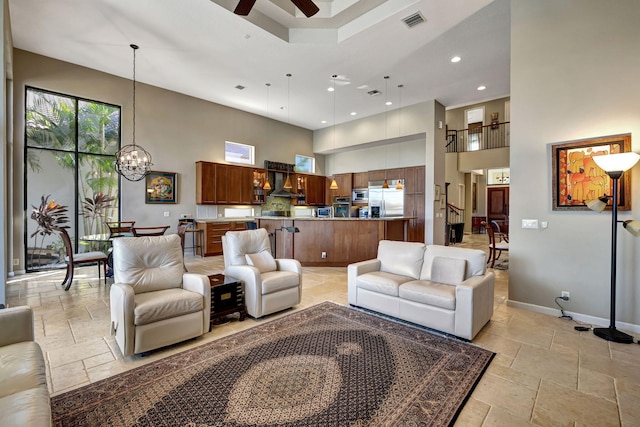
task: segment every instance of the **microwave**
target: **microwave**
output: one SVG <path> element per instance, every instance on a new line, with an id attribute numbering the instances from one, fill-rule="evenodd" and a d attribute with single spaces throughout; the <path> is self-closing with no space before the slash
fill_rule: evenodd
<path id="1" fill-rule="evenodd" d="M 368 189 L 355 189 L 353 190 L 352 191 L 352 203 L 364 203 L 364 204 L 368 203 Z"/>
<path id="2" fill-rule="evenodd" d="M 331 207 L 318 207 L 316 210 L 317 217 L 320 218 L 332 218 L 333 216 L 333 208 Z"/>

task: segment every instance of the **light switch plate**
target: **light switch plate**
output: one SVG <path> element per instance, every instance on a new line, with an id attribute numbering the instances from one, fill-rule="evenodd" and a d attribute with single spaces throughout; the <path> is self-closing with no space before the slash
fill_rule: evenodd
<path id="1" fill-rule="evenodd" d="M 522 228 L 525 229 L 538 229 L 538 220 L 536 219 L 522 219 Z"/>

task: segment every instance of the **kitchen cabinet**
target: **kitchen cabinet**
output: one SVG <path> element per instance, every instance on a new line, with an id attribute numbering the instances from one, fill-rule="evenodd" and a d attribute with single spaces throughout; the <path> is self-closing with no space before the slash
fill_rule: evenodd
<path id="1" fill-rule="evenodd" d="M 264 203 L 264 191 L 261 187 L 264 185 L 265 173 L 263 169 L 257 169 L 249 167 L 198 161 L 196 165 L 196 204 L 225 204 L 240 205 Z"/>
<path id="2" fill-rule="evenodd" d="M 384 170 L 376 170 L 372 171 L 368 171 L 368 181 L 382 181 L 387 178 L 386 177 L 386 171 Z"/>
<path id="3" fill-rule="evenodd" d="M 352 189 L 352 179 L 353 173 L 343 173 L 341 174 L 336 174 L 334 177 L 338 186 L 338 190 L 335 190 L 336 193 L 335 197 L 346 197 L 350 198 Z"/>
<path id="4" fill-rule="evenodd" d="M 424 194 L 425 186 L 425 166 L 417 166 L 415 167 L 411 167 L 405 168 L 404 177 L 404 186 L 405 194 Z"/>
<path id="5" fill-rule="evenodd" d="M 362 172 L 358 173 L 353 173 L 352 188 L 355 189 L 364 189 L 368 188 L 369 174 L 369 172 Z"/>
<path id="6" fill-rule="evenodd" d="M 215 187 L 215 163 L 198 161 L 196 164 L 196 204 L 216 204 Z"/>
<path id="7" fill-rule="evenodd" d="M 411 167 L 405 168 L 404 175 L 405 206 L 404 207 L 405 216 L 414 218 L 408 221 L 407 231 L 407 240 L 414 242 L 424 242 L 425 238 L 425 182 L 425 166 Z"/>
<path id="8" fill-rule="evenodd" d="M 385 172 L 385 179 L 390 180 L 404 179 L 404 168 L 395 168 L 393 169 L 386 169 Z"/>
<path id="9" fill-rule="evenodd" d="M 305 191 L 305 204 L 311 206 L 321 206 L 325 205 L 325 189 L 326 177 L 317 175 L 305 175 L 306 184 Z"/>
<path id="10" fill-rule="evenodd" d="M 203 256 L 209 256 L 222 255 L 222 236 L 228 231 L 237 231 L 246 229 L 246 222 L 224 221 L 213 221 L 209 222 L 205 221 L 197 221 L 196 225 L 197 229 L 203 230 L 204 241 L 202 247 Z"/>
<path id="11" fill-rule="evenodd" d="M 425 194 L 405 194 L 404 201 L 404 214 L 408 217 L 412 217 L 412 219 L 408 220 L 407 227 L 407 241 L 424 243 L 425 239 Z"/>

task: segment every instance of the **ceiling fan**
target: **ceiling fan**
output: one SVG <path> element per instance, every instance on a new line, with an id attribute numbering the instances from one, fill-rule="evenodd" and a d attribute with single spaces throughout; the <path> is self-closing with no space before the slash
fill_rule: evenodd
<path id="1" fill-rule="evenodd" d="M 308 17 L 315 15 L 319 10 L 312 0 L 291 0 L 292 3 L 302 12 Z M 254 5 L 257 0 L 239 0 L 238 4 L 234 11 L 234 13 L 238 15 L 247 16 L 250 12 Z"/>

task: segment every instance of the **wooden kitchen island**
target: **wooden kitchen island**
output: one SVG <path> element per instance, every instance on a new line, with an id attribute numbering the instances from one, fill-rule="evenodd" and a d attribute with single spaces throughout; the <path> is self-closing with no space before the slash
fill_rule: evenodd
<path id="1" fill-rule="evenodd" d="M 295 258 L 304 266 L 346 266 L 351 263 L 376 258 L 379 240 L 390 240 L 405 241 L 407 234 L 407 225 L 410 218 L 380 218 L 370 219 L 348 218 L 301 218 L 279 217 L 255 217 L 259 228 L 264 228 L 270 233 L 276 233 L 275 245 L 276 258 Z M 282 229 L 282 227 L 296 227 L 300 232 L 293 233 Z"/>

